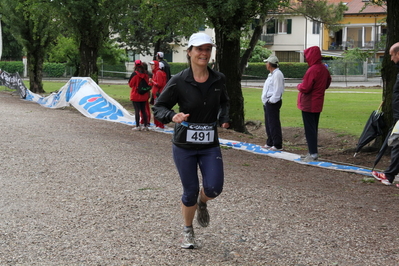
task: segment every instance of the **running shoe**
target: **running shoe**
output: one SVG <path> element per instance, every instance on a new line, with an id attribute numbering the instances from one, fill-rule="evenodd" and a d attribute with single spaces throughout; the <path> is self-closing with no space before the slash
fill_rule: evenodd
<path id="1" fill-rule="evenodd" d="M 194 249 L 196 246 L 194 231 L 192 227 L 187 227 L 183 229 L 183 239 L 181 247 L 185 249 Z"/>
<path id="2" fill-rule="evenodd" d="M 392 184 L 386 177 L 384 173 L 380 173 L 376 171 L 372 171 L 372 174 L 374 178 L 378 180 L 385 185 L 392 185 Z"/>
<path id="3" fill-rule="evenodd" d="M 262 146 L 262 148 L 267 149 L 269 149 L 273 147 L 271 146 L 270 146 L 266 144 L 267 145 Z"/>
<path id="4" fill-rule="evenodd" d="M 132 130 L 139 131 L 141 131 L 141 127 L 139 126 L 135 126 L 137 127 L 132 128 Z"/>
<path id="5" fill-rule="evenodd" d="M 207 204 L 202 202 L 200 199 L 200 195 L 198 198 L 197 205 L 197 221 L 201 227 L 207 227 L 209 224 L 210 217 L 207 208 Z"/>
<path id="6" fill-rule="evenodd" d="M 281 151 L 284 149 L 280 148 L 277 148 L 274 146 L 271 147 L 267 150 L 272 151 Z"/>
<path id="7" fill-rule="evenodd" d="M 318 154 L 311 154 L 307 153 L 309 154 L 300 156 L 300 160 L 303 162 L 310 162 L 317 161 L 318 159 Z"/>

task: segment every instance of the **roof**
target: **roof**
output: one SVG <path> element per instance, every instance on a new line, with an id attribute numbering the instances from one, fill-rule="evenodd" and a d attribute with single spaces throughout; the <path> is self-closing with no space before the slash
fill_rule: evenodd
<path id="1" fill-rule="evenodd" d="M 368 2 L 364 2 L 363 0 L 328 0 L 329 3 L 334 3 L 338 4 L 341 2 L 346 3 L 348 10 L 343 13 L 348 14 L 359 14 L 359 11 L 361 11 L 361 14 L 386 14 L 386 6 L 368 5 L 363 11 L 364 5 Z"/>

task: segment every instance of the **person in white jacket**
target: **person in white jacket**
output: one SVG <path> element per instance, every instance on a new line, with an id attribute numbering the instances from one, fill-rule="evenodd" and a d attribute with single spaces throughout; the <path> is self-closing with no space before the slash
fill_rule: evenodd
<path id="1" fill-rule="evenodd" d="M 264 84 L 261 98 L 263 105 L 264 111 L 265 125 L 267 137 L 266 144 L 263 148 L 273 151 L 280 151 L 283 149 L 282 132 L 280 118 L 280 109 L 282 105 L 282 95 L 284 91 L 284 76 L 278 67 L 279 61 L 276 56 L 271 56 L 265 60 L 267 70 L 270 71 L 266 80 Z"/>

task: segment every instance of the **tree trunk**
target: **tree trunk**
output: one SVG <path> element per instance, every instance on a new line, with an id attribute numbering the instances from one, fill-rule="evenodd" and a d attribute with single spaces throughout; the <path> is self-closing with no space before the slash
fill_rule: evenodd
<path id="1" fill-rule="evenodd" d="M 82 77 L 91 77 L 97 84 L 98 82 L 98 68 L 97 63 L 98 53 L 99 47 L 90 46 L 85 43 L 82 40 L 80 43 L 80 59 L 79 76 Z"/>
<path id="2" fill-rule="evenodd" d="M 218 64 L 219 71 L 225 74 L 227 91 L 230 99 L 230 110 L 231 128 L 236 131 L 246 133 L 248 132 L 245 126 L 244 115 L 244 108 L 243 104 L 244 102 L 241 87 L 241 73 L 239 68 L 240 58 L 240 39 L 228 39 L 220 29 L 215 29 L 216 37 L 216 42 L 218 46 L 218 51 L 216 55 L 216 61 Z"/>
<path id="3" fill-rule="evenodd" d="M 161 44 L 162 40 L 160 39 L 158 39 L 157 42 L 154 43 L 154 61 L 156 58 L 156 53 L 160 51 L 161 51 Z"/>
<path id="4" fill-rule="evenodd" d="M 28 73 L 29 77 L 29 89 L 34 93 L 43 93 L 45 92 L 43 88 L 42 80 L 43 76 L 43 56 L 42 54 L 39 50 L 38 52 L 30 53 L 27 54 Z"/>
<path id="5" fill-rule="evenodd" d="M 242 56 L 240 64 L 240 70 L 242 74 L 244 73 L 245 69 L 245 68 L 252 53 L 255 48 L 258 41 L 259 40 L 262 33 L 264 24 L 265 24 L 265 20 L 264 16 L 260 16 L 258 25 L 256 26 L 254 30 L 250 41 L 249 46 Z"/>
<path id="6" fill-rule="evenodd" d="M 390 48 L 394 43 L 399 42 L 399 15 L 397 11 L 399 8 L 399 0 L 386 0 L 387 8 L 387 17 L 386 21 L 388 26 L 387 32 L 387 36 L 386 47 L 384 57 L 382 64 L 382 68 L 381 73 L 383 81 L 383 102 L 382 110 L 384 113 L 384 119 L 387 125 L 384 131 L 383 137 L 385 138 L 386 135 L 393 122 L 392 106 L 392 102 L 393 86 L 396 80 L 396 77 L 398 73 L 398 69 L 394 65 L 390 58 L 389 52 Z"/>

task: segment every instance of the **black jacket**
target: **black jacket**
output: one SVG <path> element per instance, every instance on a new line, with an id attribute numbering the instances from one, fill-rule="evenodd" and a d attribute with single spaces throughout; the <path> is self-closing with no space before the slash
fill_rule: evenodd
<path id="1" fill-rule="evenodd" d="M 229 122 L 229 100 L 225 84 L 225 76 L 221 73 L 208 68 L 211 87 L 205 95 L 205 97 L 198 87 L 193 75 L 191 68 L 187 68 L 174 76 L 170 79 L 152 109 L 154 112 L 154 117 L 161 122 L 165 124 L 172 122 L 172 118 L 176 113 L 172 108 L 179 108 L 179 111 L 190 115 L 187 122 L 192 123 L 212 123 L 216 122 L 220 124 Z M 216 130 L 213 143 L 209 144 L 191 144 L 186 142 L 187 127 L 179 123 L 175 125 L 172 142 L 176 145 L 183 148 L 193 148 L 198 149 L 207 148 L 219 145 L 217 130 Z"/>
<path id="2" fill-rule="evenodd" d="M 395 121 L 399 120 L 399 75 L 398 73 L 396 80 L 396 81 L 393 87 L 392 104 L 392 109 L 394 121 Z M 398 63 L 396 65 L 399 69 L 399 63 Z"/>

